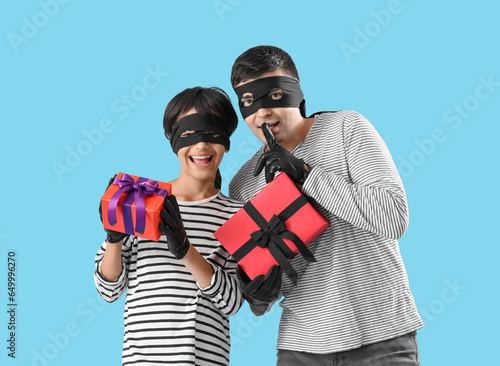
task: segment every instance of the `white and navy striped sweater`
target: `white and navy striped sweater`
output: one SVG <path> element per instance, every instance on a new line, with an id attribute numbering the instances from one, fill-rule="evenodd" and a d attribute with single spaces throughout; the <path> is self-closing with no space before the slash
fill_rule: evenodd
<path id="1" fill-rule="evenodd" d="M 189 202 L 178 201 L 181 214 L 188 238 L 194 247 L 208 260 L 214 270 L 211 287 L 201 290 L 194 278 L 184 265 L 169 252 L 165 236 L 156 242 L 132 236 L 123 244 L 122 251 L 123 270 L 118 280 L 114 282 L 107 281 L 100 273 L 100 264 L 106 248 L 105 242 L 96 255 L 95 281 L 98 292 L 108 302 L 116 301 L 127 289 L 124 317 L 124 341 L 122 359 L 123 365 L 228 365 L 230 346 L 229 317 L 237 312 L 243 303 L 241 292 L 236 276 L 236 263 L 214 237 L 213 233 L 235 213 L 241 208 L 242 204 L 220 194 L 201 201 Z"/>
<path id="2" fill-rule="evenodd" d="M 307 262 L 299 255 L 291 261 L 299 275 L 298 286 L 294 286 L 287 276 L 283 276 L 282 291 L 285 299 L 279 304 L 283 309 L 279 332 L 277 348 L 315 353 L 329 353 L 352 349 L 368 344 L 392 338 L 420 328 L 422 322 L 415 305 L 397 240 L 405 233 L 409 218 L 405 192 L 398 173 L 385 143 L 371 124 L 361 115 L 351 110 L 317 115 L 308 135 L 292 152 L 297 157 L 303 159 L 312 169 L 303 186 L 303 191 L 313 205 L 330 222 L 330 227 L 309 246 L 318 262 Z M 257 178 L 253 176 L 254 168 L 264 149 L 260 149 L 236 174 L 229 186 L 230 197 L 247 202 L 265 186 L 264 170 Z"/>

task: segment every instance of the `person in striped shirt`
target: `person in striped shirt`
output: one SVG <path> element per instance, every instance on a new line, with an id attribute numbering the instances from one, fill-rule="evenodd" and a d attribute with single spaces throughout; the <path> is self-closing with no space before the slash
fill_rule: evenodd
<path id="1" fill-rule="evenodd" d="M 244 301 L 236 274 L 237 264 L 215 238 L 213 233 L 235 213 L 241 208 L 242 204 L 221 194 L 218 167 L 224 155 L 229 149 L 229 137 L 237 127 L 237 116 L 226 93 L 218 88 L 195 87 L 185 90 L 174 97 L 166 107 L 164 118 L 165 133 L 180 161 L 180 176 L 172 181 L 172 194 L 166 200 L 160 215 L 162 220 L 159 226 L 163 234 L 158 242 L 107 230 L 107 239 L 98 251 L 95 261 L 95 284 L 100 295 L 108 302 L 114 302 L 127 290 L 124 315 L 124 339 L 122 357 L 122 365 L 214 365 L 223 366 L 229 364 L 230 336 L 228 317 L 236 313 Z"/>
<path id="2" fill-rule="evenodd" d="M 248 127 L 264 145 L 237 172 L 229 186 L 229 196 L 246 203 L 280 172 L 285 172 L 293 179 L 312 204 L 330 222 L 330 227 L 309 246 L 317 262 L 309 262 L 299 255 L 290 261 L 298 273 L 297 287 L 277 268 L 272 268 L 266 276 L 259 276 L 251 281 L 239 270 L 243 293 L 255 315 L 262 315 L 283 295 L 280 305 L 283 309 L 279 327 L 277 347 L 277 365 L 344 365 L 419 365 L 416 331 L 423 325 L 410 290 L 407 274 L 399 249 L 398 239 L 402 237 L 408 226 L 408 206 L 403 184 L 384 141 L 367 119 L 353 111 L 321 112 L 306 118 L 304 101 L 295 64 L 287 53 L 274 46 L 258 46 L 248 50 L 238 57 L 232 67 L 231 83 L 238 97 L 240 111 Z"/>

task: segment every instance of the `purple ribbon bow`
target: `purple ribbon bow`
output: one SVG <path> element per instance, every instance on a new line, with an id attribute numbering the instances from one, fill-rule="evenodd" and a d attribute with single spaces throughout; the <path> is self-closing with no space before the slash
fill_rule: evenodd
<path id="1" fill-rule="evenodd" d="M 123 174 L 121 178 L 115 178 L 112 184 L 118 185 L 119 189 L 112 197 L 109 203 L 108 212 L 108 220 L 111 226 L 117 223 L 116 213 L 119 199 L 123 193 L 128 193 L 122 204 L 124 221 L 125 233 L 132 235 L 134 234 L 134 227 L 132 217 L 132 210 L 131 206 L 135 202 L 136 221 L 135 226 L 135 232 L 142 234 L 144 233 L 146 221 L 146 210 L 144 198 L 146 196 L 157 194 L 166 198 L 169 193 L 165 190 L 158 187 L 158 182 L 150 179 L 139 177 L 136 182 L 130 175 Z"/>

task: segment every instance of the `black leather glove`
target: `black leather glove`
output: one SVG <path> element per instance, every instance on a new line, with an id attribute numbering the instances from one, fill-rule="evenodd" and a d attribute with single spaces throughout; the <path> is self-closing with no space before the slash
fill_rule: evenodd
<path id="1" fill-rule="evenodd" d="M 249 304 L 253 313 L 258 316 L 263 315 L 271 304 L 280 298 L 280 293 L 282 282 L 282 270 L 279 266 L 273 265 L 266 275 L 260 275 L 251 280 L 250 279 L 240 266 L 238 266 L 237 276 L 242 286 L 242 294 Z"/>
<path id="2" fill-rule="evenodd" d="M 299 185 L 303 185 L 304 182 L 309 172 L 306 168 L 303 159 L 298 159 L 291 153 L 280 145 L 275 139 L 267 124 L 263 122 L 262 129 L 270 150 L 262 154 L 258 161 L 254 172 L 254 176 L 258 176 L 265 166 L 265 173 L 266 183 L 269 183 L 273 179 L 276 172 L 281 171 L 289 175 L 292 180 Z"/>
<path id="3" fill-rule="evenodd" d="M 118 243 L 123 240 L 129 235 L 127 234 L 111 230 L 105 228 L 104 230 L 106 231 L 107 235 L 106 241 L 109 243 Z M 100 202 L 99 209 L 99 213 L 101 222 L 103 222 L 102 213 L 102 202 Z M 113 178 L 111 178 L 106 189 L 107 190 L 112 183 L 116 177 L 116 173 Z"/>
<path id="4" fill-rule="evenodd" d="M 159 224 L 159 229 L 167 238 L 167 242 L 169 250 L 177 259 L 182 259 L 187 253 L 189 249 L 190 243 L 187 237 L 180 213 L 177 201 L 174 195 L 169 195 L 164 202 L 164 209 L 161 210 L 160 215 L 163 222 Z"/>

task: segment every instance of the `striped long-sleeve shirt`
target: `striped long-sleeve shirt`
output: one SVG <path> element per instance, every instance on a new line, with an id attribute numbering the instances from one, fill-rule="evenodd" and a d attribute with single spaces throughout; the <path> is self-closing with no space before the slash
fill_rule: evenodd
<path id="1" fill-rule="evenodd" d="M 181 262 L 169 252 L 165 235 L 157 242 L 131 236 L 124 242 L 122 249 L 123 270 L 117 281 L 107 281 L 100 272 L 100 266 L 106 247 L 105 242 L 96 255 L 95 281 L 98 292 L 108 302 L 115 301 L 127 290 L 124 315 L 124 340 L 122 358 L 123 365 L 150 365 L 154 364 L 175 365 L 228 365 L 230 346 L 229 317 L 237 312 L 242 304 L 243 300 L 236 276 L 236 263 L 214 237 L 213 233 L 235 213 L 243 205 L 219 193 L 202 201 L 190 202 L 178 201 L 181 214 L 188 238 L 193 246 L 204 256 L 214 269 L 214 274 L 209 288 L 201 289 L 192 275 Z"/>
<path id="2" fill-rule="evenodd" d="M 279 331 L 277 348 L 315 353 L 327 353 L 343 351 L 395 337 L 420 328 L 422 322 L 415 305 L 397 240 L 405 233 L 409 220 L 406 196 L 401 180 L 385 143 L 371 124 L 361 115 L 350 110 L 317 115 L 307 136 L 292 152 L 296 157 L 301 158 L 312 168 L 302 188 L 314 207 L 330 222 L 330 227 L 309 246 L 317 261 L 312 263 L 298 256 L 290 262 L 299 274 L 298 286 L 294 286 L 287 276 L 283 276 L 282 292 L 285 298 L 280 304 L 283 310 Z M 249 200 L 265 186 L 264 172 L 257 177 L 252 175 L 257 161 L 263 152 L 262 147 L 237 173 L 230 184 L 230 196 L 244 202 Z"/>

